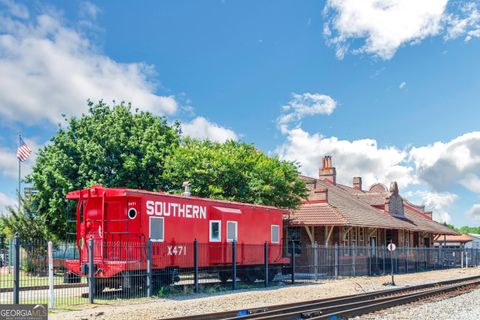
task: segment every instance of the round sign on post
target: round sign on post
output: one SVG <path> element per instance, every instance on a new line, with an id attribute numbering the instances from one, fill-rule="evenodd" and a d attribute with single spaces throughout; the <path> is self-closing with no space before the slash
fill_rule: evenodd
<path id="1" fill-rule="evenodd" d="M 395 251 L 396 247 L 397 246 L 393 243 L 391 242 L 387 245 L 387 249 L 391 252 L 390 255 L 391 274 L 392 282 L 391 280 L 391 285 L 395 286 L 394 275 L 394 265 L 393 258 L 394 254 L 393 251 Z"/>
<path id="2" fill-rule="evenodd" d="M 392 252 L 396 250 L 396 245 L 394 243 L 390 243 L 387 245 L 387 249 L 391 252 Z"/>

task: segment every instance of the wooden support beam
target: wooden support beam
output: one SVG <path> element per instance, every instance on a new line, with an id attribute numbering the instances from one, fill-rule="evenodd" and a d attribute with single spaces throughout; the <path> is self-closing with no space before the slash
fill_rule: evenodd
<path id="1" fill-rule="evenodd" d="M 311 242 L 312 245 L 314 242 L 314 238 L 312 232 L 311 232 L 309 227 L 308 226 L 304 226 L 308 236 L 309 236 L 309 238 Z"/>
<path id="2" fill-rule="evenodd" d="M 327 234 L 327 236 L 325 242 L 325 246 L 328 246 L 329 240 L 332 234 L 334 227 L 333 225 L 331 228 L 330 226 L 330 230 Z M 325 228 L 328 230 L 328 227 Z"/>
<path id="3" fill-rule="evenodd" d="M 373 230 L 371 230 L 368 236 L 368 238 L 372 237 L 375 232 L 375 236 L 376 236 L 377 228 L 373 228 Z"/>

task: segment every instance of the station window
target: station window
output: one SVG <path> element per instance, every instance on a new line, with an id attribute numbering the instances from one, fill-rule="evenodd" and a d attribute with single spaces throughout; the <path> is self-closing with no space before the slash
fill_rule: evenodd
<path id="1" fill-rule="evenodd" d="M 277 225 L 272 225 L 271 228 L 271 243 L 278 243 L 280 242 L 279 235 L 279 226 Z"/>
<path id="2" fill-rule="evenodd" d="M 164 218 L 162 217 L 150 217 L 149 223 L 150 239 L 151 241 L 158 242 L 163 242 L 164 240 Z"/>
<path id="3" fill-rule="evenodd" d="M 237 226 L 237 222 L 235 221 L 227 221 L 227 241 L 231 242 L 231 241 L 235 240 L 236 242 L 238 238 L 237 230 L 238 232 Z"/>
<path id="4" fill-rule="evenodd" d="M 295 254 L 301 254 L 302 249 L 301 242 L 301 228 L 297 227 L 293 227 L 295 228 L 288 228 L 286 238 L 287 236 L 287 241 L 288 245 L 287 246 L 288 250 L 288 254 L 291 255 L 292 253 L 293 245 L 295 245 Z"/>
<path id="5" fill-rule="evenodd" d="M 210 223 L 210 233 L 209 240 L 212 242 L 220 242 L 221 240 L 221 221 L 217 220 L 211 220 Z"/>

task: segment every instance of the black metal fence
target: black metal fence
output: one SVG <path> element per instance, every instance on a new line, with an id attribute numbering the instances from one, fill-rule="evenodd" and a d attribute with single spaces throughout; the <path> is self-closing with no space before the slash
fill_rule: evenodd
<path id="1" fill-rule="evenodd" d="M 305 245 L 299 246 L 292 243 L 283 247 L 279 244 L 250 245 L 241 243 L 180 243 L 148 242 L 144 243 L 124 242 L 109 243 L 91 240 L 81 244 L 81 256 L 76 243 L 25 242 L 18 238 L 14 239 L 0 244 L 0 303 L 48 303 L 51 308 L 121 299 L 199 292 L 211 292 L 269 286 L 279 284 L 339 277 L 389 274 L 392 267 L 395 273 L 407 273 L 449 268 L 478 266 L 480 251 L 474 249 L 452 248 L 399 248 L 391 254 L 386 248 Z"/>
<path id="2" fill-rule="evenodd" d="M 296 266 L 295 275 L 297 279 L 311 279 L 358 276 L 370 276 L 386 274 L 390 273 L 393 266 L 393 272 L 397 274 L 418 272 L 451 268 L 471 267 L 479 265 L 480 251 L 476 249 L 440 247 L 425 248 L 400 247 L 391 253 L 386 247 L 331 246 L 306 245 L 296 248 Z"/>

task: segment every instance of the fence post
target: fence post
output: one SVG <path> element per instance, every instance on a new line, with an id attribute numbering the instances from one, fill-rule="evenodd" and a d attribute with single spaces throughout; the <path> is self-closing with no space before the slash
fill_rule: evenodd
<path id="1" fill-rule="evenodd" d="M 334 267 L 335 278 L 338 278 L 338 273 L 339 263 L 338 258 L 339 260 L 339 248 L 337 243 L 335 243 L 334 261 L 335 269 Z"/>
<path id="2" fill-rule="evenodd" d="M 315 280 L 318 280 L 318 246 L 317 242 L 314 242 L 312 246 L 313 252 L 314 268 Z"/>
<path id="3" fill-rule="evenodd" d="M 268 243 L 269 242 L 265 241 L 264 246 L 264 256 L 265 280 L 265 287 L 268 287 L 268 276 L 269 278 L 268 269 Z"/>
<path id="4" fill-rule="evenodd" d="M 292 272 L 291 279 L 292 285 L 295 281 L 295 243 L 292 239 L 292 252 L 291 256 Z"/>
<path id="5" fill-rule="evenodd" d="M 462 247 L 461 256 L 461 267 L 463 270 L 464 266 L 464 250 Z"/>
<path id="6" fill-rule="evenodd" d="M 369 244 L 369 246 L 363 249 L 367 251 L 368 270 L 368 275 L 371 276 L 372 274 L 371 257 L 371 250 L 372 250 L 370 246 Z"/>
<path id="7" fill-rule="evenodd" d="M 415 271 L 418 272 L 419 268 L 419 260 L 418 247 L 419 246 L 415 247 Z"/>
<path id="8" fill-rule="evenodd" d="M 468 250 L 466 253 L 466 268 L 468 268 Z"/>
<path id="9" fill-rule="evenodd" d="M 88 266 L 89 296 L 89 301 L 92 305 L 94 302 L 95 283 L 94 274 L 94 242 L 93 237 L 90 237 L 88 241 Z"/>
<path id="10" fill-rule="evenodd" d="M 50 309 L 54 309 L 54 276 L 53 255 L 53 245 L 52 241 L 48 241 L 48 260 L 49 280 L 49 307 Z"/>
<path id="11" fill-rule="evenodd" d="M 440 245 L 439 248 L 439 258 L 440 268 L 442 269 L 444 265 L 444 251 L 442 245 Z"/>
<path id="12" fill-rule="evenodd" d="M 232 242 L 232 290 L 236 290 L 236 279 L 237 275 L 236 262 L 236 242 L 234 239 Z"/>
<path id="13" fill-rule="evenodd" d="M 353 275 L 355 278 L 356 274 L 356 247 L 354 243 L 352 245 L 352 267 Z"/>
<path id="14" fill-rule="evenodd" d="M 19 290 L 20 285 L 19 281 L 20 275 L 20 240 L 17 234 L 14 236 L 13 243 L 14 248 L 13 253 L 14 257 L 13 262 L 13 295 L 13 303 L 15 304 L 19 304 Z"/>
<path id="15" fill-rule="evenodd" d="M 194 291 L 197 292 L 199 291 L 199 275 L 198 256 L 198 242 L 196 238 L 194 241 Z"/>
<path id="16" fill-rule="evenodd" d="M 386 251 L 385 247 L 382 247 L 382 251 L 383 265 L 383 274 L 387 273 L 386 272 L 386 264 L 385 249 Z"/>
<path id="17" fill-rule="evenodd" d="M 150 297 L 153 295 L 153 291 L 152 272 L 152 243 L 151 239 L 148 239 L 147 246 L 147 296 Z"/>

